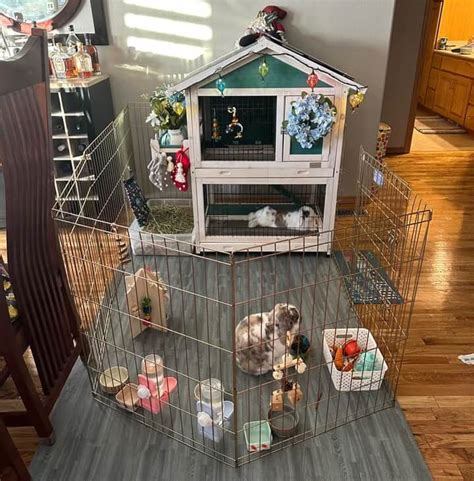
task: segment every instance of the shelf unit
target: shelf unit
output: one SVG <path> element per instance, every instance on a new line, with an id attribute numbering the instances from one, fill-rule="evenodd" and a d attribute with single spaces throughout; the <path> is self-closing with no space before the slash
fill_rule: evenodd
<path id="1" fill-rule="evenodd" d="M 98 168 L 96 164 L 87 159 L 83 159 L 83 152 L 89 144 L 114 118 L 113 105 L 109 78 L 106 74 L 88 79 L 56 80 L 52 78 L 50 82 L 51 100 L 51 113 L 55 186 L 56 200 L 70 202 L 69 209 L 72 213 L 79 209 L 79 202 L 97 202 L 101 200 L 98 195 L 90 195 L 90 187 L 95 180 Z M 84 162 L 90 164 L 83 167 Z M 80 165 L 80 175 L 78 175 Z"/>

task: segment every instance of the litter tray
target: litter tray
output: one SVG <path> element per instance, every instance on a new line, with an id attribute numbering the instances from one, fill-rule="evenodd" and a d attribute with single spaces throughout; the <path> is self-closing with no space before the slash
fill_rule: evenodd
<path id="1" fill-rule="evenodd" d="M 243 427 L 248 452 L 256 452 L 270 449 L 272 439 L 270 426 L 267 421 L 262 420 L 260 421 L 252 421 L 244 424 Z"/>

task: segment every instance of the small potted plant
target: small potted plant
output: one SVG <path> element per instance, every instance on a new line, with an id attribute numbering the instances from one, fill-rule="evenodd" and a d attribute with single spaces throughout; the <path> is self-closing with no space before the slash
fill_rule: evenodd
<path id="1" fill-rule="evenodd" d="M 151 320 L 151 314 L 152 310 L 151 299 L 148 297 L 144 297 L 141 302 L 141 307 L 143 323 L 145 324 L 149 324 Z"/>
<path id="2" fill-rule="evenodd" d="M 148 99 L 151 107 L 151 111 L 146 120 L 160 136 L 160 144 L 162 147 L 181 146 L 184 138 L 181 128 L 186 123 L 186 113 L 185 98 L 183 93 L 173 90 L 172 87 L 162 86 L 154 92 Z"/>

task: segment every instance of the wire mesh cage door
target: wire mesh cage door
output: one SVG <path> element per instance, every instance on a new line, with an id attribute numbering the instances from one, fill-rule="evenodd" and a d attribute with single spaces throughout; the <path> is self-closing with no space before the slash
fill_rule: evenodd
<path id="1" fill-rule="evenodd" d="M 89 168 L 94 168 L 94 159 L 101 159 L 80 209 L 70 210 L 67 203 L 58 202 L 54 211 L 70 285 L 82 323 L 82 332 L 89 348 L 87 368 L 94 397 L 100 402 L 127 415 L 131 422 L 139 422 L 226 464 L 237 467 L 393 405 L 432 213 L 412 194 L 407 184 L 363 151 L 361 158 L 358 207 L 351 225 L 328 232 L 292 237 L 227 253 L 199 247 L 172 237 L 133 231 L 122 184 L 129 176 L 129 167 L 138 161 L 126 114 L 102 133 L 89 147 Z M 141 256 L 128 250 L 131 240 L 142 244 Z M 324 243 L 331 245 L 332 257 L 317 254 L 328 250 Z"/>

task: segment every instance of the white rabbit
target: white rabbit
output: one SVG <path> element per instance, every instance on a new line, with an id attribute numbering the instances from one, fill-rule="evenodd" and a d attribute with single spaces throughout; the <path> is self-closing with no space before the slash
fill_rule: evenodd
<path id="1" fill-rule="evenodd" d="M 248 228 L 254 228 L 258 226 L 263 227 L 277 227 L 276 223 L 277 211 L 269 206 L 266 206 L 254 212 L 248 214 Z"/>
<path id="2" fill-rule="evenodd" d="M 300 329 L 301 316 L 297 308 L 291 304 L 279 303 L 269 312 L 249 315 L 240 321 L 236 328 L 235 334 L 236 340 L 236 358 L 237 364 L 242 371 L 249 374 L 258 375 L 263 374 L 273 369 L 273 364 L 280 362 L 281 357 L 286 353 L 286 333 L 297 334 Z"/>

